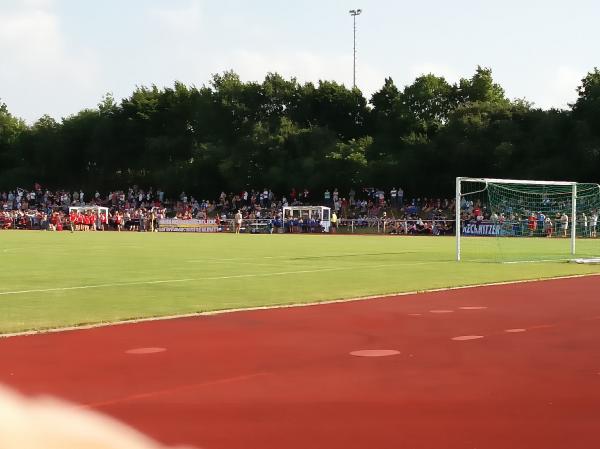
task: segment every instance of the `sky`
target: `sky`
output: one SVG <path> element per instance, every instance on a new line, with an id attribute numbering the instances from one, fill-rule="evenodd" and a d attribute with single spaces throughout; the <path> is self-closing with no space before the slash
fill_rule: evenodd
<path id="1" fill-rule="evenodd" d="M 301 82 L 328 79 L 352 86 L 352 19 L 348 10 L 360 8 L 363 12 L 357 19 L 357 85 L 368 98 L 382 86 L 386 77 L 391 77 L 399 88 L 411 83 L 422 73 L 435 73 L 452 82 L 471 77 L 478 65 L 492 68 L 495 79 L 504 87 L 509 98 L 523 98 L 542 108 L 565 108 L 576 99 L 576 87 L 587 73 L 600 64 L 598 57 L 600 2 L 589 0 L 505 0 L 497 2 L 478 0 L 430 0 L 426 1 L 390 0 L 253 0 L 101 0 L 0 0 L 0 102 L 6 103 L 11 113 L 32 123 L 44 114 L 60 119 L 86 108 L 96 107 L 103 95 L 110 92 L 118 99 L 129 96 L 136 86 L 155 84 L 160 87 L 172 85 L 175 80 L 198 86 L 208 84 L 213 74 L 233 69 L 245 81 L 261 81 L 267 72 L 278 72 L 287 78 L 295 77 Z"/>

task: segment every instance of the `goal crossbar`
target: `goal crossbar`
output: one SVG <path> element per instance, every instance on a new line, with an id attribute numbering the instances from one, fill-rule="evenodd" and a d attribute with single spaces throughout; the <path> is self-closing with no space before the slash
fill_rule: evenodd
<path id="1" fill-rule="evenodd" d="M 463 182 L 461 181 L 472 182 L 502 184 L 511 184 L 534 185 L 543 185 L 566 186 L 570 186 L 577 185 L 577 182 L 567 181 L 549 181 L 527 180 L 502 179 L 488 178 L 478 178 L 462 177 L 458 177 L 456 182 Z"/>

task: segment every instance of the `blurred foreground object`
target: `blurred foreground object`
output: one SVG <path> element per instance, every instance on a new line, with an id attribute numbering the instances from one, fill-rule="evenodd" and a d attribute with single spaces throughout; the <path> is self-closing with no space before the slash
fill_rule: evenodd
<path id="1" fill-rule="evenodd" d="M 40 397 L 28 398 L 0 386 L 0 449 L 162 449 L 167 448 L 135 430 L 111 418 L 50 397 Z"/>

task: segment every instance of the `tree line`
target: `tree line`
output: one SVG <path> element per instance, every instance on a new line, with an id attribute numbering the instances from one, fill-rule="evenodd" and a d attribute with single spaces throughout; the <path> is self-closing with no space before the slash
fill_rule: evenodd
<path id="1" fill-rule="evenodd" d="M 600 72 L 595 68 L 581 82 L 576 101 L 566 110 L 543 110 L 523 100 L 510 100 L 487 68 L 478 67 L 473 76 L 452 84 L 440 76 L 427 73 L 401 89 L 389 78 L 368 101 L 360 91 L 331 81 L 304 84 L 269 73 L 262 82 L 244 82 L 233 72 L 214 75 L 209 84 L 198 88 L 177 82 L 171 87 L 137 87 L 131 95 L 118 102 L 108 93 L 95 108 L 83 110 L 59 121 L 45 115 L 30 126 L 10 113 L 0 100 L 0 190 L 31 186 L 35 182 L 54 188 L 106 190 L 135 185 L 160 187 L 172 195 L 184 191 L 202 198 L 212 198 L 222 191 L 269 187 L 277 192 L 287 192 L 293 187 L 322 191 L 333 186 L 343 190 L 367 186 L 404 188 L 411 196 L 450 195 L 456 176 L 589 181 L 600 182 Z"/>

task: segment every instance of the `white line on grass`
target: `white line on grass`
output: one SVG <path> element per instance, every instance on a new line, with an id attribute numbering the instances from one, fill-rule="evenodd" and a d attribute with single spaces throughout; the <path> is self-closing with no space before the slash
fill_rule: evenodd
<path id="1" fill-rule="evenodd" d="M 65 287 L 59 287 L 43 289 L 36 289 L 0 292 L 0 296 L 15 295 L 31 293 L 41 293 L 59 291 L 80 290 L 84 289 L 103 288 L 127 286 L 163 284 L 174 283 L 194 282 L 212 280 L 220 280 L 242 278 L 264 277 L 289 275 L 294 274 L 302 274 L 359 269 L 367 269 L 391 267 L 405 266 L 443 264 L 453 263 L 456 261 L 438 261 L 395 263 L 391 264 L 375 265 L 365 265 L 344 267 L 328 268 L 321 268 L 309 270 L 298 270 L 269 273 L 247 274 L 198 278 L 173 279 L 149 281 L 142 281 L 122 283 L 113 283 Z M 552 260 L 524 261 L 514 262 L 504 262 L 504 264 L 517 263 L 552 262 L 558 261 L 554 259 Z M 496 285 L 494 284 L 484 284 L 487 285 Z"/>
<path id="2" fill-rule="evenodd" d="M 513 264 L 532 263 L 536 263 L 557 262 L 565 262 L 571 260 L 569 259 L 543 259 L 539 260 L 530 260 L 512 261 L 500 262 L 503 264 Z"/>
<path id="3" fill-rule="evenodd" d="M 385 265 L 376 265 L 329 268 L 322 268 L 310 270 L 300 270 L 277 272 L 267 273 L 245 274 L 225 276 L 220 276 L 197 278 L 176 279 L 119 283 L 113 283 L 90 285 L 66 287 L 60 287 L 41 289 L 37 289 L 13 291 L 0 292 L 0 296 L 25 294 L 30 293 L 38 293 L 87 289 L 128 286 L 143 285 L 148 285 L 189 282 L 218 280 L 259 277 L 280 276 L 296 274 L 302 274 L 348 270 L 360 268 L 380 268 L 394 266 L 396 264 L 387 264 Z"/>
<path id="4" fill-rule="evenodd" d="M 325 257 L 330 258 L 350 257 L 357 256 L 377 256 L 394 254 L 397 255 L 414 254 L 416 251 L 402 251 L 395 253 L 383 253 L 379 254 L 375 253 L 351 253 L 341 254 L 325 255 L 321 253 L 319 254 L 312 254 L 301 256 L 280 255 L 274 256 L 260 256 L 246 257 L 224 258 L 189 259 L 187 262 L 192 263 L 221 262 L 246 260 L 267 259 L 287 259 L 291 262 L 296 262 L 300 260 L 304 260 L 317 259 Z"/>

